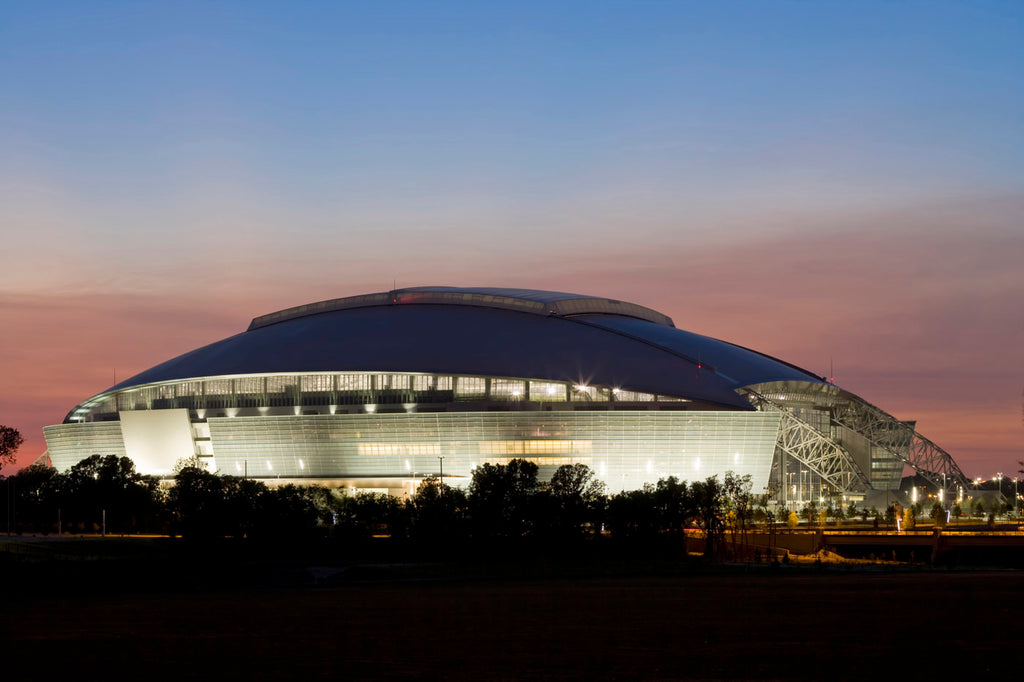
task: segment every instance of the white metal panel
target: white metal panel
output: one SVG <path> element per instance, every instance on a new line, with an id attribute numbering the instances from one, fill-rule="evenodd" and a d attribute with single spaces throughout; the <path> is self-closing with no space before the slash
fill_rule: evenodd
<path id="1" fill-rule="evenodd" d="M 127 456 L 133 460 L 138 471 L 143 474 L 162 475 L 169 475 L 177 459 L 194 457 L 195 448 L 187 409 L 168 409 L 164 410 L 148 410 L 124 411 L 120 413 L 121 427 Z"/>

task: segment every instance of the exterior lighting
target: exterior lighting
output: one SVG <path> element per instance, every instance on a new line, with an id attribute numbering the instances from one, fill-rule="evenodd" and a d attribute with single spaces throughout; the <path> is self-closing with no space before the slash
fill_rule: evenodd
<path id="1" fill-rule="evenodd" d="M 302 459 L 299 459 L 298 462 L 300 470 L 304 470 L 304 463 Z"/>

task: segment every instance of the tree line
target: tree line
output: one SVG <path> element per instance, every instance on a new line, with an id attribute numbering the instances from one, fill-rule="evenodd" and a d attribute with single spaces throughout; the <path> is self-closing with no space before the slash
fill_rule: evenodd
<path id="1" fill-rule="evenodd" d="M 11 532 L 51 533 L 166 534 L 188 538 L 310 539 L 369 540 L 376 537 L 428 547 L 452 547 L 462 544 L 496 546 L 535 543 L 557 545 L 606 536 L 638 541 L 670 540 L 686 552 L 686 529 L 701 529 L 709 557 L 720 552 L 726 529 L 745 530 L 754 519 L 754 499 L 750 492 L 750 477 L 732 474 L 689 483 L 670 476 L 637 490 L 606 494 L 604 484 L 586 464 L 559 466 L 549 481 L 539 481 L 537 465 L 524 459 L 476 467 L 467 488 L 453 487 L 431 477 L 422 481 L 411 495 L 403 498 L 369 492 L 348 493 L 315 485 L 269 486 L 258 480 L 212 473 L 196 459 L 178 462 L 172 486 L 162 486 L 157 478 L 139 474 L 128 457 L 92 455 L 64 472 L 37 463 L 6 479 L 10 499 L 7 519 Z"/>

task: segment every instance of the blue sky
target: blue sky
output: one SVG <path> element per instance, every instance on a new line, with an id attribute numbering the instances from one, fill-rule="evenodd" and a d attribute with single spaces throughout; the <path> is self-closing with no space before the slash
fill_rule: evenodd
<path id="1" fill-rule="evenodd" d="M 1019 3 L 856 3 L 766 2 L 734 3 L 404 3 L 374 4 L 170 3 L 17 4 L 0 34 L 3 176 L 28 174 L 72 206 L 95 205 L 162 231 L 167 211 L 205 211 L 241 200 L 271 211 L 300 212 L 323 230 L 349 224 L 335 213 L 395 216 L 399 231 L 414 212 L 422 221 L 467 209 L 535 223 L 538 213 L 575 203 L 584 210 L 610 193 L 639 198 L 673 222 L 692 205 L 700 216 L 740 192 L 766 209 L 793 204 L 843 208 L 869 200 L 891 204 L 943 194 L 1016 190 L 1024 176 L 1024 96 Z M 122 231 L 118 216 L 105 216 L 89 229 Z M 699 239 L 702 225 L 683 226 Z"/>

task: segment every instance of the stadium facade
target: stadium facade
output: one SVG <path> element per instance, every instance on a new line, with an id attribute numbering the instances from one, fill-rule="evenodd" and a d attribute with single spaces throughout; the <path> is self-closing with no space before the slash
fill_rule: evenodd
<path id="1" fill-rule="evenodd" d="M 567 462 L 588 464 L 612 491 L 637 488 L 670 475 L 692 481 L 731 471 L 752 476 L 753 490 L 789 502 L 897 488 L 905 466 L 949 485 L 967 481 L 951 457 L 904 422 L 810 372 L 753 350 L 676 328 L 669 317 L 643 306 L 610 299 L 547 291 L 488 288 L 418 287 L 311 303 L 255 318 L 246 331 L 157 365 L 73 407 L 61 424 L 44 428 L 50 462 L 62 470 L 93 454 L 129 456 L 143 473 L 169 477 L 177 460 L 197 456 L 222 473 L 273 481 L 312 482 L 402 494 L 428 476 L 442 476 L 448 484 L 466 484 L 475 466 L 524 457 L 538 464 L 542 477 Z"/>

